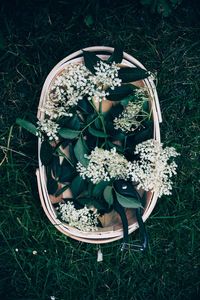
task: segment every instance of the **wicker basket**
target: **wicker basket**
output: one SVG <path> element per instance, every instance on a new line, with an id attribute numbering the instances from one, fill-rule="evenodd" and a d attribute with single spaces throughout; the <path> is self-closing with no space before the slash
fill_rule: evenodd
<path id="1" fill-rule="evenodd" d="M 41 203 L 45 213 L 53 225 L 60 231 L 71 238 L 84 242 L 98 244 L 111 242 L 123 238 L 123 231 L 120 218 L 113 218 L 113 222 L 95 232 L 83 232 L 75 228 L 69 226 L 65 223 L 60 221 L 57 217 L 56 211 L 50 199 L 47 189 L 47 181 L 45 168 L 42 164 L 40 158 L 41 140 L 39 137 L 38 142 L 38 150 L 39 168 L 36 173 L 37 177 L 38 187 Z M 79 63 L 83 61 L 82 51 L 80 50 L 68 56 L 58 63 L 52 70 L 47 77 L 42 89 L 39 106 L 40 108 L 44 106 L 50 86 L 53 80 L 64 68 L 68 63 Z M 154 139 L 160 142 L 160 132 L 159 123 L 162 121 L 159 102 L 155 86 L 151 78 L 148 78 L 139 83 L 145 86 L 148 91 L 153 118 L 154 126 Z M 144 222 L 148 218 L 155 206 L 157 201 L 157 194 L 155 193 L 148 192 L 146 204 L 142 218 Z M 94 52 L 99 55 L 102 59 L 107 59 L 113 51 L 113 48 L 109 47 L 96 46 L 94 47 L 85 48 L 84 50 Z M 139 67 L 145 69 L 141 63 L 133 57 L 124 52 L 122 64 L 131 67 Z M 129 234 L 136 230 L 138 228 L 138 224 L 134 215 L 133 210 L 129 209 L 128 212 Z M 40 121 L 44 118 L 44 114 L 38 109 L 37 117 Z"/>

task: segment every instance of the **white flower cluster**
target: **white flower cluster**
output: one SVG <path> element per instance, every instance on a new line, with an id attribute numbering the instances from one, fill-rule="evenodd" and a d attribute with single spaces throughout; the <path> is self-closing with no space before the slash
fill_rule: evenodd
<path id="1" fill-rule="evenodd" d="M 76 209 L 72 203 L 68 201 L 67 203 L 59 203 L 59 207 L 57 209 L 59 212 L 61 219 L 66 222 L 71 226 L 76 228 L 82 231 L 88 232 L 91 231 L 97 231 L 98 220 L 98 216 L 99 216 L 96 212 L 92 212 L 89 208 L 85 207 L 81 209 Z"/>
<path id="2" fill-rule="evenodd" d="M 140 159 L 138 161 L 134 161 L 128 165 L 128 172 L 131 180 L 138 183 L 138 188 L 141 188 L 147 191 L 159 192 L 157 193 L 160 198 L 163 194 L 167 195 L 171 194 L 172 184 L 171 177 L 176 174 L 177 164 L 170 159 L 179 155 L 173 147 L 169 147 L 163 148 L 161 143 L 155 140 L 151 139 L 137 145 L 134 153 L 139 155 Z"/>
<path id="3" fill-rule="evenodd" d="M 83 99 L 86 94 L 90 100 L 93 98 L 97 101 L 102 101 L 103 98 L 109 94 L 104 90 L 109 87 L 113 89 L 116 86 L 121 86 L 121 79 L 118 78 L 118 70 L 120 69 L 114 62 L 110 65 L 104 62 L 100 61 L 94 68 L 95 70 L 95 74 L 93 74 L 82 64 L 69 64 L 61 74 L 57 76 L 51 87 L 45 107 L 40 109 L 48 116 L 52 119 L 55 119 L 61 116 L 71 115 L 69 111 L 71 107 L 76 106 L 79 100 Z"/>
<path id="4" fill-rule="evenodd" d="M 38 121 L 37 124 L 38 124 L 37 131 L 37 135 L 39 135 L 41 133 L 46 134 L 51 142 L 52 139 L 53 140 L 58 140 L 58 136 L 57 135 L 58 131 L 60 128 L 58 124 L 53 121 L 49 119 L 45 119 L 41 121 Z"/>
<path id="5" fill-rule="evenodd" d="M 121 68 L 117 66 L 115 62 L 114 62 L 110 65 L 102 61 L 100 61 L 96 64 L 98 65 L 94 67 L 95 71 L 95 76 L 93 76 L 93 83 L 97 85 L 97 86 L 102 85 L 102 88 L 105 89 L 108 87 L 112 88 L 113 90 L 116 86 L 120 86 L 122 82 L 122 80 L 118 78 L 118 70 Z"/>
<path id="6" fill-rule="evenodd" d="M 113 122 L 115 126 L 113 127 L 116 129 L 120 129 L 125 132 L 128 132 L 136 130 L 140 125 L 141 121 L 138 121 L 138 117 L 142 117 L 142 120 L 148 115 L 147 113 L 143 111 L 143 106 L 146 101 L 148 101 L 143 91 L 143 89 L 139 89 L 136 93 L 134 102 L 130 101 L 123 111 L 119 117 L 116 117 Z"/>
<path id="7" fill-rule="evenodd" d="M 113 89 L 117 86 L 121 85 L 122 80 L 118 78 L 118 72 L 119 68 L 114 61 L 111 65 L 110 65 L 102 61 L 98 61 L 100 62 L 97 62 L 97 66 L 94 67 L 95 71 L 95 75 L 91 75 L 90 79 L 91 81 L 91 86 L 88 99 L 91 100 L 92 98 L 97 102 L 101 102 L 105 97 L 109 95 L 109 92 L 106 92 L 106 89 L 110 87 L 112 89 Z"/>
<path id="8" fill-rule="evenodd" d="M 86 158 L 88 158 L 89 162 L 88 166 L 84 167 L 79 161 L 77 164 L 77 170 L 80 174 L 80 176 L 84 179 L 88 178 L 90 179 L 92 183 L 96 184 L 102 181 L 109 181 L 113 178 L 120 178 L 127 179 L 127 165 L 128 161 L 121 155 L 116 152 L 116 148 L 112 148 L 111 151 L 106 150 L 99 148 L 96 147 L 91 153 L 88 157 L 86 154 Z"/>
<path id="9" fill-rule="evenodd" d="M 57 76 L 54 82 L 51 87 L 44 109 L 45 114 L 51 118 L 51 119 L 55 119 L 61 116 L 71 116 L 70 108 L 76 105 L 79 100 L 83 99 L 84 95 L 89 92 L 88 85 L 88 79 L 91 73 L 89 71 L 83 64 L 69 64 L 61 74 Z"/>
<path id="10" fill-rule="evenodd" d="M 89 178 L 94 185 L 102 181 L 109 181 L 112 179 L 121 179 L 130 180 L 133 182 L 138 184 L 138 189 L 142 188 L 143 190 L 157 192 L 160 198 L 163 194 L 168 195 L 171 193 L 172 185 L 171 177 L 176 173 L 177 164 L 170 159 L 179 155 L 173 147 L 169 147 L 163 148 L 161 143 L 151 139 L 136 146 L 136 149 L 134 153 L 139 155 L 139 160 L 130 162 L 122 155 L 116 153 L 116 148 L 111 149 L 111 151 L 101 149 L 96 147 L 87 158 L 89 159 L 89 163 L 87 167 L 84 167 L 79 161 L 77 165 L 77 170 L 83 179 Z"/>

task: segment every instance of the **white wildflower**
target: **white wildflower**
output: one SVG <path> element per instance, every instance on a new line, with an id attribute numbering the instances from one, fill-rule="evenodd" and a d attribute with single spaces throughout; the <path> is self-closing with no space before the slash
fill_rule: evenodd
<path id="1" fill-rule="evenodd" d="M 121 68 L 117 66 L 115 62 L 114 62 L 110 65 L 102 61 L 99 61 L 96 67 L 94 67 L 95 71 L 95 75 L 93 78 L 93 83 L 97 85 L 98 86 L 102 86 L 102 89 L 105 89 L 109 87 L 112 89 L 114 89 L 114 87 L 122 85 L 121 84 L 122 80 L 118 78 L 118 70 Z"/>
<path id="2" fill-rule="evenodd" d="M 35 255 L 37 255 L 38 252 L 35 250 L 33 250 L 32 254 Z"/>
<path id="3" fill-rule="evenodd" d="M 85 156 L 88 158 L 89 162 L 88 166 L 84 167 L 79 161 L 77 165 L 77 170 L 80 174 L 80 176 L 84 179 L 88 178 L 90 179 L 92 183 L 96 184 L 100 182 L 101 181 L 109 181 L 113 178 L 118 179 L 127 179 L 127 168 L 128 162 L 124 156 L 119 154 L 116 152 L 116 148 L 112 148 L 110 151 L 99 148 L 96 147 L 91 153 L 89 156 Z"/>
<path id="4" fill-rule="evenodd" d="M 66 222 L 71 226 L 83 231 L 89 232 L 90 231 L 97 231 L 98 220 L 98 216 L 99 216 L 96 212 L 92 212 L 89 208 L 85 207 L 81 209 L 76 209 L 72 203 L 68 201 L 67 203 L 59 203 L 58 211 L 59 211 L 61 219 Z"/>
<path id="5" fill-rule="evenodd" d="M 155 140 L 151 139 L 137 145 L 134 153 L 139 155 L 139 161 L 134 161 L 128 165 L 128 171 L 131 180 L 138 183 L 138 189 L 141 188 L 147 191 L 151 191 L 158 192 L 160 198 L 163 194 L 167 195 L 171 194 L 172 184 L 171 177 L 176 174 L 177 164 L 170 159 L 179 155 L 173 147 L 169 147 L 163 148 L 161 143 Z"/>
<path id="6" fill-rule="evenodd" d="M 144 95 L 143 89 L 138 89 L 135 94 L 134 101 L 135 102 L 130 101 L 123 111 L 120 115 L 120 116 L 115 118 L 113 122 L 115 126 L 114 125 L 115 129 L 120 129 L 125 132 L 128 132 L 136 130 L 140 125 L 143 120 L 148 116 L 148 113 L 143 111 L 143 107 L 144 103 L 149 99 Z M 140 121 L 138 121 L 138 117 L 140 117 Z"/>
<path id="7" fill-rule="evenodd" d="M 94 68 L 95 70 L 95 74 L 93 74 L 82 64 L 69 64 L 61 74 L 57 76 L 52 84 L 44 107 L 41 107 L 40 110 L 46 114 L 52 120 L 62 116 L 72 116 L 70 109 L 77 105 L 78 101 L 82 100 L 85 95 L 90 100 L 100 101 L 110 94 L 105 90 L 109 87 L 113 89 L 117 86 L 121 86 L 121 79 L 118 78 L 118 70 L 120 69 L 114 62 L 110 65 L 104 62 L 100 61 Z"/>
<path id="8" fill-rule="evenodd" d="M 53 121 L 49 119 L 45 119 L 37 122 L 38 125 L 37 130 L 37 134 L 46 134 L 50 141 L 53 140 L 58 140 L 58 136 L 57 136 L 59 128 L 60 128 L 58 124 Z"/>

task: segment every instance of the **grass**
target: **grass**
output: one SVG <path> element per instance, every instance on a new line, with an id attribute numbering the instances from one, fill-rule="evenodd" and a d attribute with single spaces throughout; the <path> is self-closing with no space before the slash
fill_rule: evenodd
<path id="1" fill-rule="evenodd" d="M 172 300 L 197 299 L 200 294 L 200 259 L 199 246 L 200 242 L 199 181 L 199 144 L 200 140 L 199 129 L 199 24 L 199 14 L 196 2 L 185 1 L 169 18 L 165 19 L 158 15 L 151 15 L 137 2 L 105 1 L 19 1 L 1 2 L 0 16 L 0 57 L 1 71 L 0 85 L 1 107 L 0 114 L 1 208 L 0 231 L 1 237 L 0 260 L 1 267 L 0 286 L 1 299 L 10 300 L 24 300 L 49 299 L 54 296 L 59 300 L 73 299 L 96 300 L 106 299 L 151 300 L 171 299 Z M 37 164 L 37 140 L 16 126 L 14 121 L 18 117 L 25 117 L 33 120 L 36 114 L 39 96 L 45 78 L 53 66 L 66 55 L 74 51 L 90 45 L 116 45 L 119 41 L 125 45 L 125 50 L 143 62 L 148 69 L 157 72 L 158 82 L 157 86 L 164 121 L 161 126 L 162 139 L 168 145 L 175 146 L 181 154 L 178 160 L 179 168 L 178 175 L 175 180 L 173 194 L 169 197 L 162 197 L 146 224 L 150 237 L 150 245 L 147 254 L 130 252 L 120 253 L 120 241 L 102 246 L 104 257 L 102 264 L 96 261 L 97 247 L 76 242 L 59 233 L 49 222 L 40 206 L 35 175 Z M 138 239 L 138 232 L 131 235 L 132 240 Z M 92 25 L 88 26 L 88 21 L 92 16 Z M 32 251 L 38 251 L 35 256 Z"/>

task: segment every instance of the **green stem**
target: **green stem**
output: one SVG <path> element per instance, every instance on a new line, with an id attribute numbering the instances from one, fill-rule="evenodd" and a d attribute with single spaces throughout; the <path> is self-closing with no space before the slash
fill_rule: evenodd
<path id="1" fill-rule="evenodd" d="M 75 167 L 71 160 L 70 161 L 69 157 L 67 157 L 65 153 L 62 152 L 60 148 L 59 147 L 56 151 L 58 152 L 59 156 L 61 156 L 65 158 L 73 168 Z"/>
<path id="2" fill-rule="evenodd" d="M 105 134 L 106 132 L 106 130 L 103 118 L 101 112 L 102 114 L 102 102 L 100 102 L 99 109 L 99 111 L 97 110 L 95 105 L 93 104 L 92 100 L 88 102 L 92 105 L 92 106 L 98 115 L 99 119 L 100 118 L 102 125 L 102 127 Z M 105 140 L 107 139 L 106 137 Z"/>
<path id="3" fill-rule="evenodd" d="M 95 122 L 95 120 L 99 118 L 99 114 L 97 117 L 84 127 L 81 131 L 81 133 L 88 128 L 91 124 Z"/>

